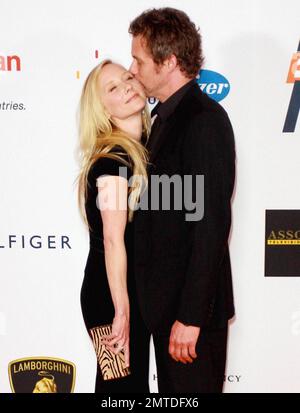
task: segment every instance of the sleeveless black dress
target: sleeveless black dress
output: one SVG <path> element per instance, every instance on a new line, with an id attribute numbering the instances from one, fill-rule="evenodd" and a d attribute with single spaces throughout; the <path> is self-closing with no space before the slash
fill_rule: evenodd
<path id="1" fill-rule="evenodd" d="M 111 175 L 118 176 L 120 172 L 119 167 L 123 168 L 121 176 L 126 172 L 128 181 L 132 175 L 132 170 L 121 162 L 110 158 L 103 158 L 98 160 L 91 166 L 88 176 L 88 186 L 87 197 L 85 206 L 87 218 L 90 226 L 89 235 L 90 247 L 84 273 L 84 278 L 81 290 L 81 305 L 84 321 L 87 329 L 112 322 L 114 315 L 114 308 L 109 286 L 106 270 L 103 237 L 103 226 L 100 211 L 97 206 L 98 189 L 96 179 L 102 175 Z M 134 223 L 127 222 L 124 238 L 127 256 L 127 284 L 130 306 L 130 361 L 131 375 L 117 380 L 103 381 L 98 363 L 95 392 L 100 393 L 149 392 L 148 380 L 149 366 L 149 345 L 150 335 L 144 323 L 140 313 L 136 291 L 133 256 L 134 256 Z"/>

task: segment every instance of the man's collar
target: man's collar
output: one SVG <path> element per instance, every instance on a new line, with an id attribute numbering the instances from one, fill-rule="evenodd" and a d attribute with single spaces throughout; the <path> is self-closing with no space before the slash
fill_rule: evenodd
<path id="1" fill-rule="evenodd" d="M 157 104 L 151 112 L 151 117 L 152 117 L 157 114 L 160 118 L 163 121 L 167 119 L 174 111 L 177 106 L 183 97 L 190 88 L 191 87 L 197 83 L 195 78 L 194 78 L 188 82 L 180 88 L 174 93 L 164 102 L 158 102 Z"/>

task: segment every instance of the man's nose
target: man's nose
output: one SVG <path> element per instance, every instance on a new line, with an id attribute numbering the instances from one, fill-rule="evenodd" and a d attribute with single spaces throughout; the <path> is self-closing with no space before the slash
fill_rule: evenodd
<path id="1" fill-rule="evenodd" d="M 129 68 L 129 71 L 134 75 L 136 75 L 138 73 L 137 69 L 137 65 L 135 61 L 133 60 Z"/>

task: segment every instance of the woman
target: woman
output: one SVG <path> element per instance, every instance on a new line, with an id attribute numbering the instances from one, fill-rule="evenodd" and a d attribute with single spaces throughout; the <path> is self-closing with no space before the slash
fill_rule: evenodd
<path id="1" fill-rule="evenodd" d="M 149 334 L 143 322 L 138 307 L 133 269 L 133 222 L 134 210 L 142 191 L 141 183 L 147 179 L 146 167 L 147 161 L 147 152 L 141 141 L 142 137 L 147 139 L 149 128 L 149 118 L 146 112 L 146 97 L 140 83 L 123 67 L 106 59 L 93 69 L 85 81 L 80 102 L 80 138 L 81 170 L 79 176 L 78 194 L 81 213 L 89 228 L 90 246 L 81 293 L 81 306 L 87 330 L 95 327 L 112 323 L 112 333 L 101 342 L 115 354 L 124 349 L 126 366 L 130 366 L 131 374 L 126 377 L 108 381 L 103 379 L 98 363 L 95 392 L 149 392 L 148 379 L 149 355 Z M 131 200 L 128 206 L 128 194 Z"/>

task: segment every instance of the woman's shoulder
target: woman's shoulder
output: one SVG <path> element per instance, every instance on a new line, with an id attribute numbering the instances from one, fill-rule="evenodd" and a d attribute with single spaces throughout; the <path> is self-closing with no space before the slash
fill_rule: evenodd
<path id="1" fill-rule="evenodd" d="M 125 154 L 124 155 L 124 151 L 118 151 L 118 148 L 114 148 L 107 154 L 108 156 L 104 155 L 98 158 L 92 165 L 90 171 L 91 175 L 96 179 L 101 175 L 105 175 L 122 176 L 128 179 L 131 174 L 131 169 L 130 164 L 131 166 L 129 155 Z M 109 155 L 117 155 L 118 159 Z"/>

